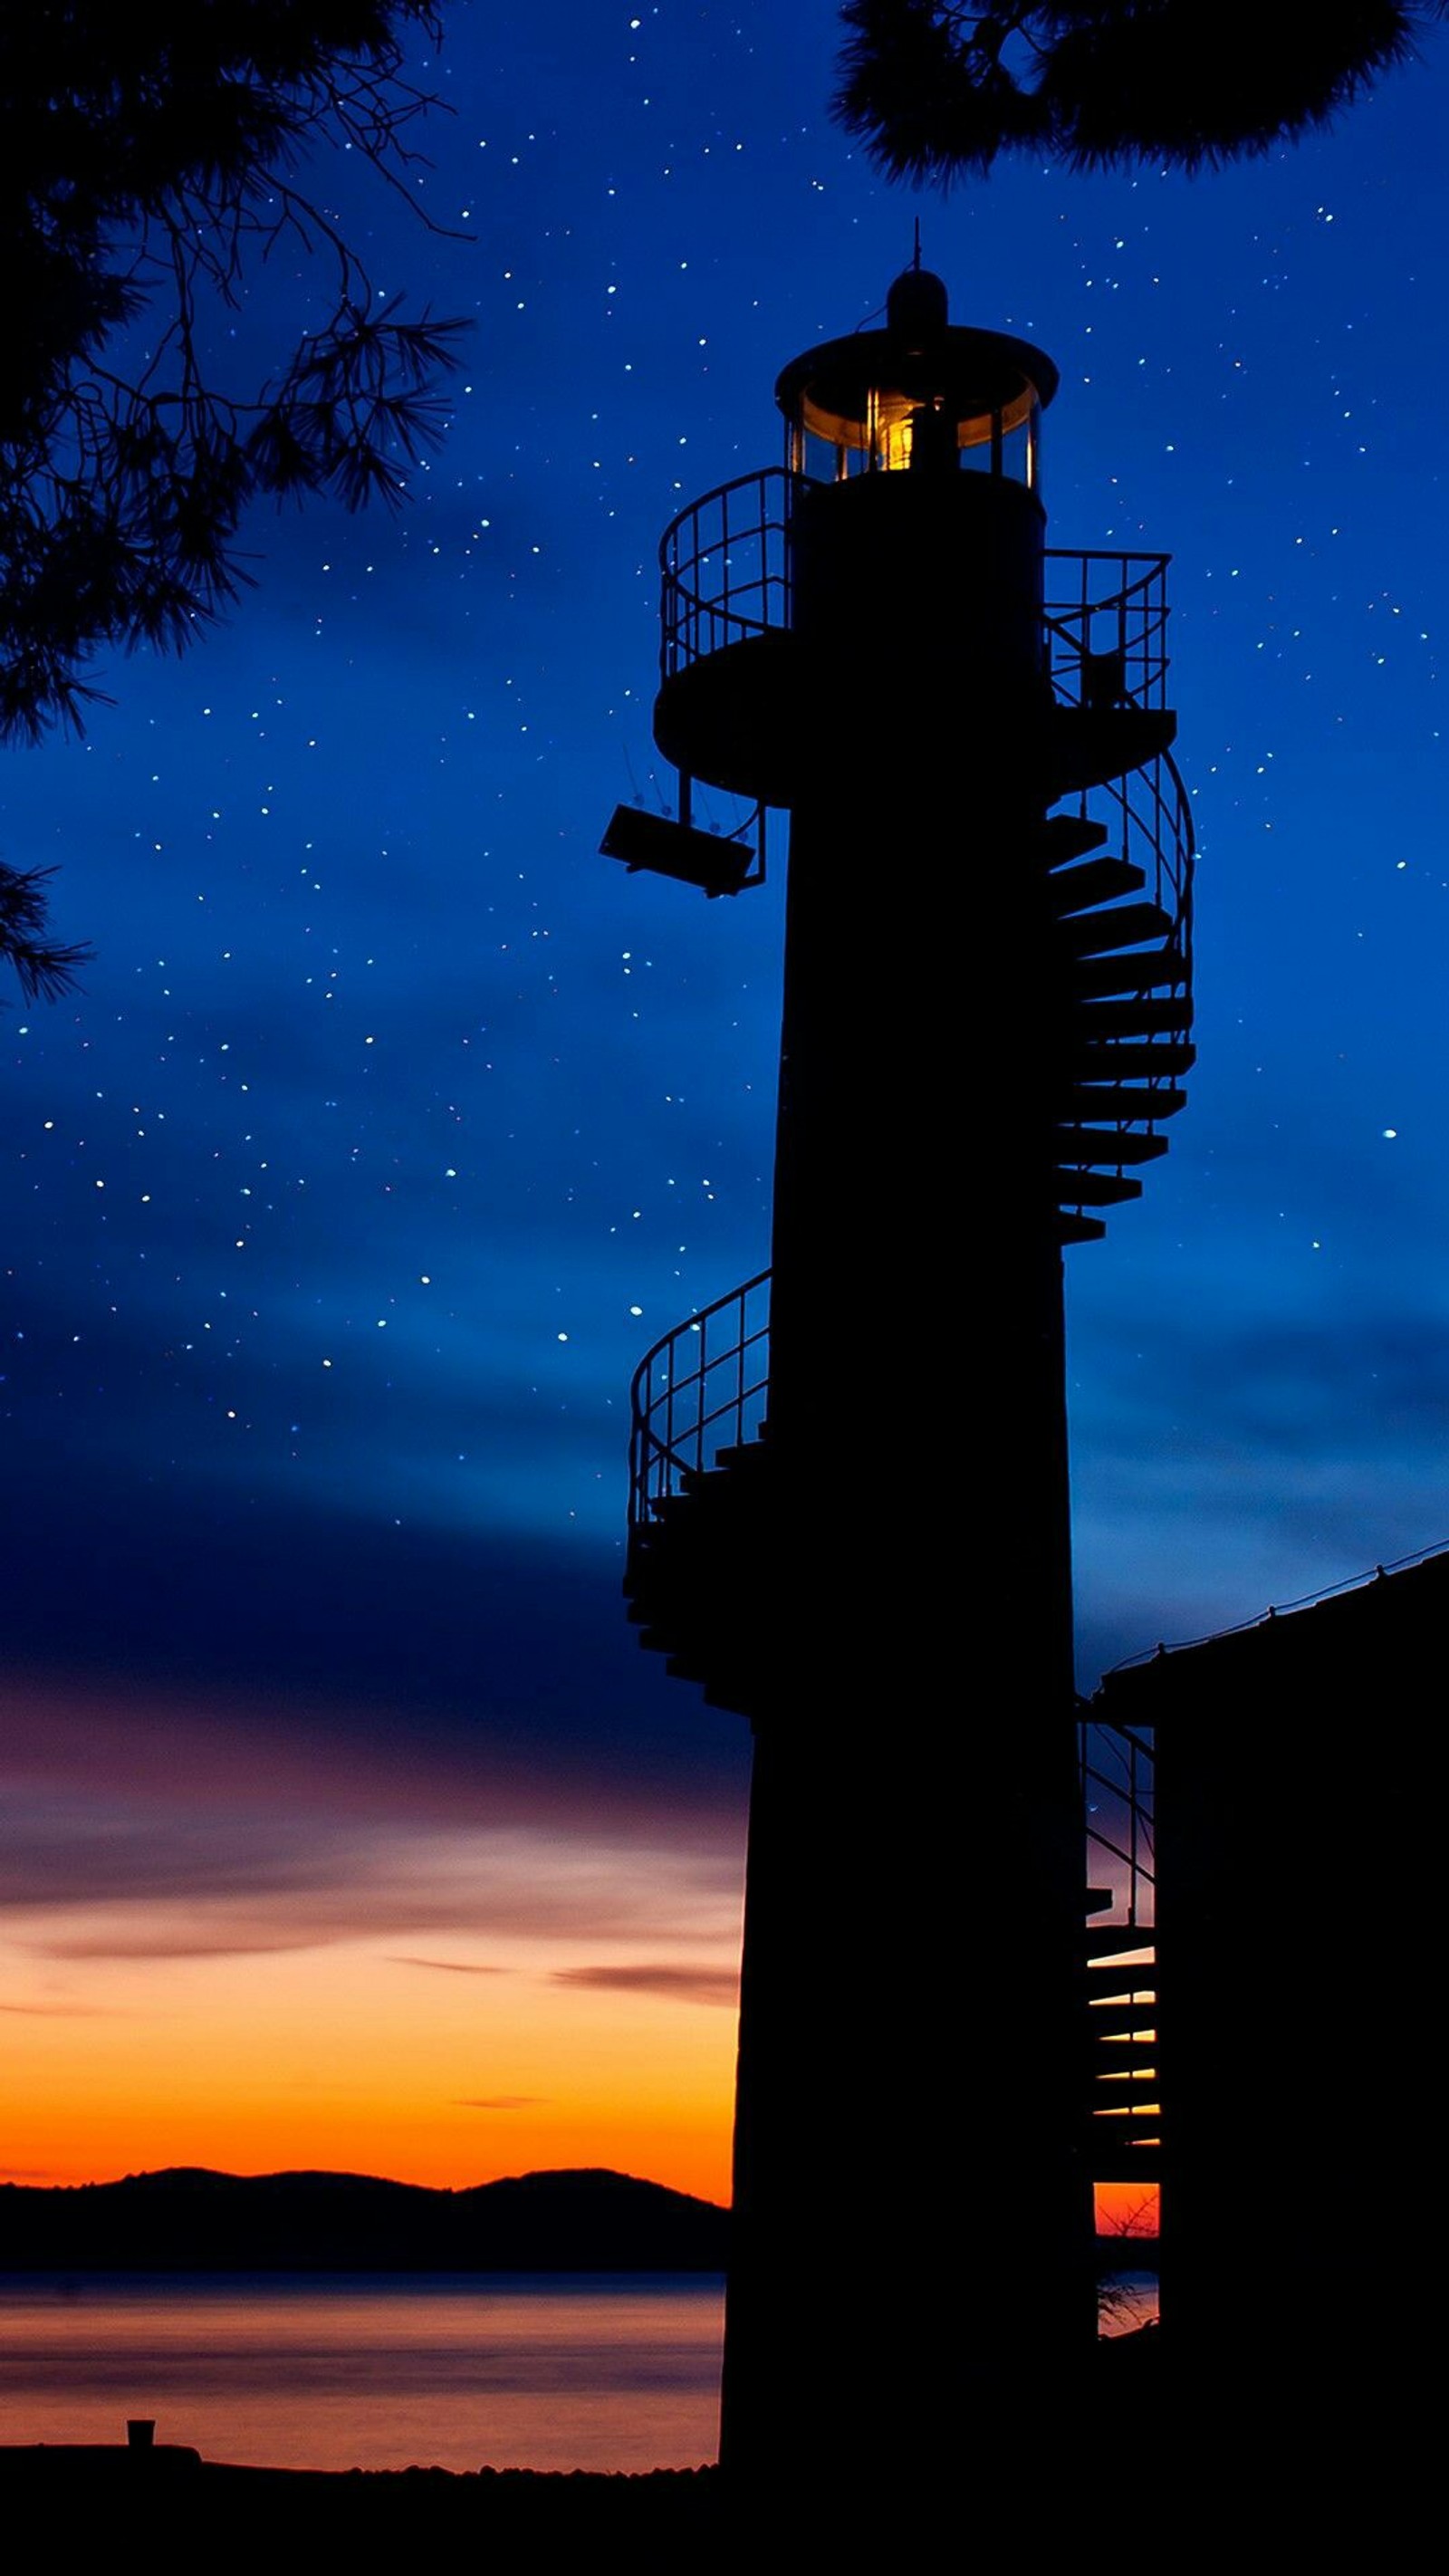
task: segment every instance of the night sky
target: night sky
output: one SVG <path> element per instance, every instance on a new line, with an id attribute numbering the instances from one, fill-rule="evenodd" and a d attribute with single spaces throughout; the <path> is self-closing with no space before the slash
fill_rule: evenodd
<path id="1" fill-rule="evenodd" d="M 336 2165 L 457 2184 L 536 2164 L 609 2163 L 724 2195 L 748 1732 L 641 1654 L 620 1603 L 629 1375 L 650 1341 L 766 1261 L 783 874 L 733 904 L 622 870 L 596 853 L 612 805 L 673 788 L 650 742 L 660 531 L 685 500 L 781 453 L 772 381 L 787 357 L 876 313 L 920 218 L 955 316 L 1036 340 L 1063 370 L 1044 445 L 1050 543 L 1171 549 L 1177 750 L 1198 827 L 1198 1074 L 1142 1201 L 1067 1261 L 1080 1680 L 1157 1639 L 1193 1636 L 1449 1536 L 1445 1001 L 1449 922 L 1440 657 L 1446 546 L 1444 44 L 1318 141 L 1223 176 L 1087 179 L 1024 164 L 942 201 L 889 190 L 828 122 L 834 10 L 560 1 L 530 13 L 451 7 L 422 201 L 448 239 L 349 164 L 317 173 L 380 289 L 474 322 L 447 437 L 399 515 L 257 514 L 253 591 L 185 661 L 116 664 L 85 741 L 8 754 L 0 770 L 0 854 L 58 867 L 57 929 L 97 947 L 77 998 L 4 1014 L 5 1785 L 7 2172 L 55 2180 L 173 2162 Z M 895 1257 L 861 1208 L 862 1372 L 894 1369 L 961 1434 L 960 1274 L 920 1282 L 914 1347 L 872 1345 L 868 1275 Z M 958 928 L 952 873 L 917 851 L 858 879 L 891 962 Z M 239 367 L 321 317 L 326 280 L 283 258 L 234 322 Z M 994 1630 L 988 1494 L 970 1512 L 961 1661 L 1011 1653 Z M 968 1122 L 941 1105 L 940 1151 L 968 1247 L 977 1217 Z M 822 1924 L 822 1975 L 855 1940 Z"/>

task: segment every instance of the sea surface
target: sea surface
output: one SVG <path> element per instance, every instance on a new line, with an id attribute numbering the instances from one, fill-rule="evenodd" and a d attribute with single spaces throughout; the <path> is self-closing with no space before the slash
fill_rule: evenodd
<path id="1" fill-rule="evenodd" d="M 0 2443 L 124 2442 L 127 2418 L 154 2418 L 157 2442 L 193 2445 L 209 2460 L 319 2469 L 483 2466 L 625 2471 L 697 2466 L 716 2457 L 724 2285 L 720 2276 L 116 2276 L 0 2280 Z"/>
<path id="2" fill-rule="evenodd" d="M 428 2467 L 627 2471 L 698 2466 L 716 2457 L 724 2288 L 721 2276 L 363 2276 L 111 2275 L 0 2279 L 0 2444 L 122 2442 L 127 2418 L 154 2419 L 157 2442 L 191 2445 L 212 2461 L 320 2469 Z M 1106 2321 L 1112 2332 L 1156 2315 L 1156 2279 L 1122 2275 L 1125 2297 Z"/>

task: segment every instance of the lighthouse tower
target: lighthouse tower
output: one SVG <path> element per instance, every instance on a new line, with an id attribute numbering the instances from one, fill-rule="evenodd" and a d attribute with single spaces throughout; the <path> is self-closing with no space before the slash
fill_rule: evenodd
<path id="1" fill-rule="evenodd" d="M 1189 1069 L 1191 836 L 1165 699 L 1165 557 L 1046 549 L 1041 422 L 1059 381 L 1049 357 L 1014 337 L 952 323 L 942 281 L 916 266 L 891 286 L 884 321 L 795 358 L 777 379 L 786 461 L 694 501 L 665 533 L 657 744 L 681 775 L 678 822 L 619 809 L 604 851 L 721 897 L 758 880 L 768 811 L 790 814 L 772 1265 L 661 1341 L 635 1377 L 627 1597 L 646 1644 L 754 1729 L 721 2460 L 742 2481 L 793 2466 L 959 2455 L 964 2426 L 1019 2420 L 1072 2387 L 1095 2338 L 1093 2081 L 1087 1878 L 1075 1729 L 1062 1248 L 1101 1236 L 1106 1209 L 1137 1197 Z M 749 846 L 695 828 L 693 780 L 750 800 Z M 954 2386 L 936 2361 L 944 2337 L 962 2365 Z"/>

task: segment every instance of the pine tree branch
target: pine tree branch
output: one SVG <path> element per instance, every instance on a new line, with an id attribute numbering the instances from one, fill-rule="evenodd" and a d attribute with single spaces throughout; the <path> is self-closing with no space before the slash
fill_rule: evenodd
<path id="1" fill-rule="evenodd" d="M 1076 170 L 1153 165 L 1196 171 L 1264 152 L 1329 124 L 1391 72 L 1416 58 L 1418 33 L 1449 13 L 1449 0 L 1244 0 L 1034 0 L 1034 5 L 988 10 L 935 0 L 843 0 L 840 76 L 832 112 L 891 178 L 946 187 L 961 176 L 986 174 L 1003 152 L 1048 150 Z"/>
<path id="2" fill-rule="evenodd" d="M 25 1000 L 55 1000 L 74 989 L 79 969 L 94 955 L 89 945 L 59 943 L 49 935 L 47 886 L 55 870 L 46 866 L 20 871 L 0 861 L 0 959 L 6 959 L 14 966 Z"/>
<path id="3" fill-rule="evenodd" d="M 240 521 L 253 499 L 329 491 L 350 508 L 401 501 L 404 468 L 440 439 L 446 418 L 440 387 L 459 362 L 461 324 L 383 307 L 343 230 L 295 178 L 304 153 L 324 142 L 360 155 L 432 233 L 444 232 L 418 200 L 415 128 L 436 101 L 403 74 L 405 39 L 442 33 L 430 0 L 231 0 L 224 9 L 157 0 L 137 15 L 97 0 L 0 15 L 0 239 L 15 306 L 9 344 L 21 354 L 0 389 L 0 740 L 37 740 L 54 724 L 79 730 L 93 698 L 87 667 L 104 650 L 185 649 L 250 580 L 237 546 Z M 252 276 L 287 237 L 333 266 L 332 314 L 259 384 L 238 384 L 203 343 L 208 311 L 236 310 Z M 147 314 L 154 325 L 148 354 L 129 373 L 116 336 Z"/>

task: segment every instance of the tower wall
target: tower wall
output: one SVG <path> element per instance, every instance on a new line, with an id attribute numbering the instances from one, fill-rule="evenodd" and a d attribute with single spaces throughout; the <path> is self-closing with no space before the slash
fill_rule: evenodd
<path id="1" fill-rule="evenodd" d="M 732 2468 L 783 2472 L 813 2407 L 812 2439 L 841 2455 L 858 2397 L 837 2375 L 805 2394 L 798 2365 L 804 2337 L 852 2356 L 876 2441 L 928 2450 L 974 2438 L 930 2411 L 969 2409 L 979 2430 L 1034 2403 L 1082 2362 L 1096 2336 L 1090 2176 L 1082 2152 L 1085 2047 L 1080 1979 L 1085 1870 L 1076 1766 L 1061 1265 L 1052 1169 L 1053 1048 L 1041 1021 L 1048 919 L 1040 829 L 1047 797 L 1027 757 L 1040 697 L 1040 506 L 1020 487 L 955 474 L 886 476 L 801 492 L 794 597 L 802 669 L 820 673 L 833 637 L 828 705 L 816 704 L 792 812 L 774 1216 L 769 1417 L 778 1643 L 756 1705 L 735 2180 L 737 2241 L 728 2309 L 723 2456 Z M 962 2364 L 955 2386 L 898 2375 L 937 2340 L 944 2308 Z"/>
<path id="2" fill-rule="evenodd" d="M 1045 515 L 1036 496 L 1016 480 L 958 468 L 953 455 L 944 469 L 859 475 L 837 483 L 802 481 L 797 485 L 791 522 L 793 631 L 828 672 L 831 704 L 841 725 L 853 724 L 863 697 L 879 686 L 918 692 L 944 683 L 993 695 L 1040 682 L 1043 662 L 1041 614 Z"/>

